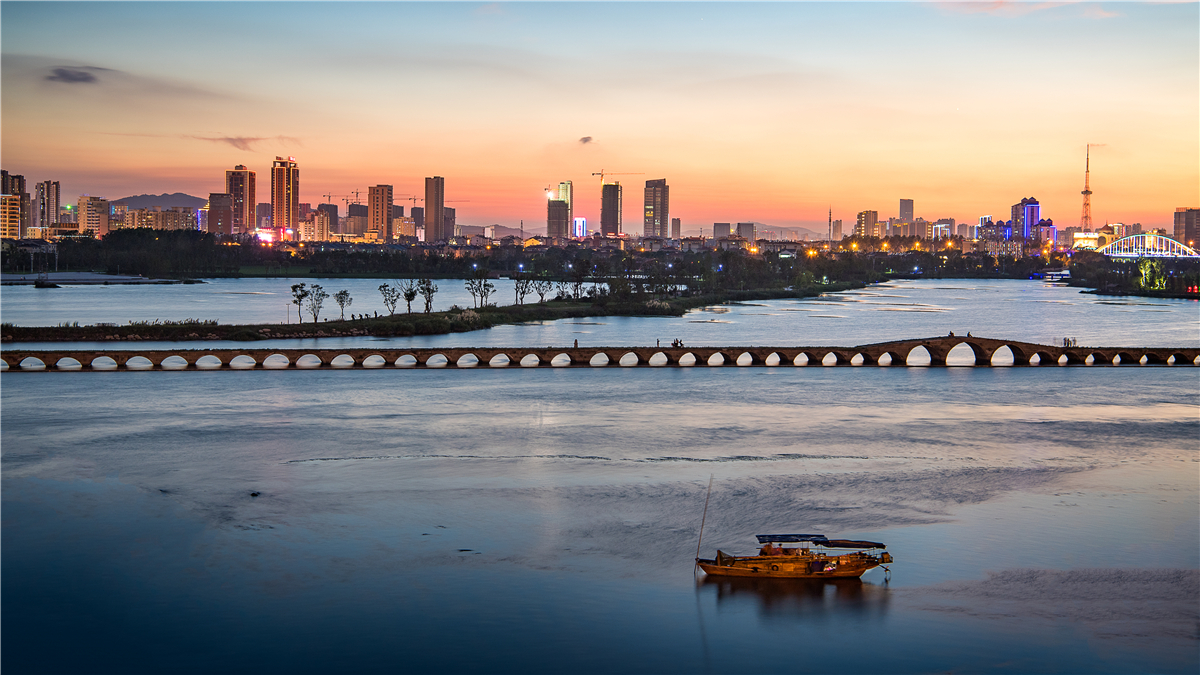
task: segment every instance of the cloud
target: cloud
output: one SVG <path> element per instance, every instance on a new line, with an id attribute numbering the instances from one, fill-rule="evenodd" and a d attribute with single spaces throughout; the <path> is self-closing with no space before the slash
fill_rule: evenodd
<path id="1" fill-rule="evenodd" d="M 255 144 L 264 141 L 277 141 L 291 144 L 300 145 L 300 140 L 294 137 L 281 136 L 267 137 L 219 136 L 215 137 L 195 136 L 190 136 L 189 138 L 219 143 L 225 143 L 230 145 L 237 149 L 245 151 L 252 151 Z"/>
<path id="2" fill-rule="evenodd" d="M 589 136 L 584 136 L 579 139 L 579 143 L 585 145 L 590 143 L 593 141 L 593 137 Z"/>
<path id="3" fill-rule="evenodd" d="M 91 71 L 109 71 L 110 69 L 95 67 L 59 67 L 52 69 L 52 74 L 44 76 L 45 80 L 72 84 L 83 83 L 95 83 L 99 80 Z"/>
<path id="4" fill-rule="evenodd" d="M 501 15 L 505 13 L 503 7 L 498 3 L 490 3 L 479 6 L 472 13 L 479 15 Z"/>

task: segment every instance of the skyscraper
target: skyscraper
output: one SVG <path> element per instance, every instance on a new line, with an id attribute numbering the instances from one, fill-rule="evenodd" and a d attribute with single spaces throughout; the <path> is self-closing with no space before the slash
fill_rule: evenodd
<path id="1" fill-rule="evenodd" d="M 738 222 L 736 228 L 736 232 L 738 236 L 752 242 L 756 240 L 756 227 L 754 222 Z"/>
<path id="2" fill-rule="evenodd" d="M 299 219 L 299 169 L 294 157 L 285 158 L 277 156 L 272 167 L 272 228 L 276 230 L 280 239 L 288 239 L 296 236 Z M 290 238 L 287 230 L 292 230 Z"/>
<path id="3" fill-rule="evenodd" d="M 24 176 L 11 174 L 5 170 L 0 170 L 0 194 L 10 195 L 18 198 L 19 208 L 19 229 L 21 233 L 17 236 L 22 236 L 27 228 L 33 225 L 31 197 L 26 188 L 26 181 Z"/>
<path id="4" fill-rule="evenodd" d="M 393 238 L 392 223 L 394 206 L 393 193 L 393 186 L 380 184 L 369 188 L 369 213 L 368 230 L 377 232 L 379 237 L 385 242 L 391 242 Z"/>
<path id="5" fill-rule="evenodd" d="M 671 218 L 671 238 L 676 240 L 681 239 L 681 218 Z"/>
<path id="6" fill-rule="evenodd" d="M 899 212 L 899 220 L 903 223 L 912 223 L 914 219 L 913 199 L 900 199 Z"/>
<path id="7" fill-rule="evenodd" d="M 600 231 L 603 236 L 615 236 L 621 233 L 622 213 L 622 202 L 621 185 L 617 182 L 602 184 L 601 217 L 601 226 Z"/>
<path id="8" fill-rule="evenodd" d="M 47 181 L 36 184 L 33 202 L 33 227 L 47 229 L 58 227 L 61 195 L 61 187 L 59 181 Z"/>
<path id="9" fill-rule="evenodd" d="M 233 219 L 231 223 L 232 233 L 248 233 L 257 228 L 255 213 L 256 197 L 256 173 L 243 165 L 237 165 L 234 170 L 226 170 L 226 193 L 230 195 L 233 201 Z"/>
<path id="10" fill-rule="evenodd" d="M 269 203 L 258 203 L 255 208 L 255 222 L 254 229 L 269 229 L 272 218 L 272 205 Z"/>
<path id="11" fill-rule="evenodd" d="M 566 200 L 550 198 L 547 201 L 547 236 L 553 239 L 562 239 L 570 236 L 570 205 Z"/>
<path id="12" fill-rule="evenodd" d="M 729 237 L 731 233 L 731 223 L 714 223 L 713 230 L 713 237 L 715 238 Z"/>
<path id="13" fill-rule="evenodd" d="M 445 226 L 445 214 L 444 209 L 445 193 L 444 178 L 439 176 L 425 177 L 424 221 L 426 234 L 425 241 L 430 242 L 448 241 L 453 235 L 453 230 L 447 232 Z"/>
<path id="14" fill-rule="evenodd" d="M 339 217 L 339 209 L 336 204 L 322 203 L 317 206 L 317 211 L 327 214 L 328 219 L 331 232 L 335 232 L 341 233 Z"/>
<path id="15" fill-rule="evenodd" d="M 644 198 L 644 225 L 643 236 L 650 237 L 661 237 L 666 238 L 668 234 L 669 212 L 669 188 L 665 179 L 646 180 Z"/>
<path id="16" fill-rule="evenodd" d="M 1200 228 L 1198 228 L 1198 220 L 1200 220 L 1200 208 L 1179 207 L 1175 209 L 1173 225 L 1173 239 L 1190 247 L 1195 246 L 1200 239 Z"/>
<path id="17" fill-rule="evenodd" d="M 101 238 L 107 235 L 110 229 L 109 218 L 109 202 L 102 198 L 85 195 L 81 195 L 78 199 L 77 206 L 78 230 L 80 234 L 91 233 L 94 237 Z"/>
<path id="18" fill-rule="evenodd" d="M 1034 197 L 1020 199 L 1019 203 L 1013 205 L 1011 211 L 1013 234 L 1026 239 L 1032 238 L 1032 228 L 1036 227 L 1040 219 L 1040 205 Z"/>
<path id="19" fill-rule="evenodd" d="M 860 237 L 867 237 L 872 236 L 876 229 L 876 225 L 878 221 L 878 211 L 868 210 L 857 214 L 857 217 L 854 235 Z"/>
<path id="20" fill-rule="evenodd" d="M 210 193 L 207 208 L 207 230 L 209 234 L 227 236 L 234 233 L 233 227 L 234 211 L 234 197 L 227 193 Z"/>
<path id="21" fill-rule="evenodd" d="M 563 181 L 558 184 L 556 199 L 567 202 L 567 223 L 573 222 L 573 185 L 571 181 Z"/>

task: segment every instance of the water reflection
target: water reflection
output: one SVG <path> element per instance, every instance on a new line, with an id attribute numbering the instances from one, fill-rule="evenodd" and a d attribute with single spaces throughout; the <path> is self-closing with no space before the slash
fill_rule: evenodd
<path id="1" fill-rule="evenodd" d="M 880 619 L 887 613 L 889 602 L 889 590 L 886 585 L 880 585 L 856 579 L 811 579 L 729 578 L 705 576 L 697 581 L 697 594 L 707 596 L 715 593 L 718 609 L 739 609 L 748 605 L 755 605 L 760 619 L 777 621 L 814 620 L 822 621 L 833 618 Z"/>

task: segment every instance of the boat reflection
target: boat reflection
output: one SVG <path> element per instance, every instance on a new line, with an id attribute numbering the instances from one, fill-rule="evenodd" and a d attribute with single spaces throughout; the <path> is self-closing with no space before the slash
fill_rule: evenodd
<path id="1" fill-rule="evenodd" d="M 857 578 L 831 579 L 785 579 L 721 577 L 705 576 L 697 582 L 697 594 L 715 593 L 718 609 L 737 609 L 755 602 L 760 616 L 765 619 L 831 619 L 837 617 L 843 618 L 872 619 L 881 618 L 887 611 L 890 593 L 887 587 L 863 581 Z"/>

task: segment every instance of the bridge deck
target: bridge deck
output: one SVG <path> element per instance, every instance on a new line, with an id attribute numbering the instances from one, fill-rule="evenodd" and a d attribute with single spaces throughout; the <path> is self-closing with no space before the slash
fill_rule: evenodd
<path id="1" fill-rule="evenodd" d="M 523 366 L 531 367 L 664 366 L 707 366 L 730 365 L 765 366 L 843 365 L 908 365 L 909 354 L 920 347 L 929 353 L 929 366 L 947 366 L 947 354 L 958 345 L 967 345 L 974 357 L 973 366 L 991 366 L 994 353 L 1005 347 L 1012 352 L 1014 365 L 1197 365 L 1200 348 L 1134 347 L 1064 347 L 990 338 L 948 337 L 904 340 L 849 347 L 760 347 L 598 347 L 530 348 L 516 347 L 289 349 L 226 348 L 216 349 L 164 349 L 34 350 L 6 349 L 0 352 L 0 369 L 7 371 L 58 370 L 201 370 L 273 368 L 451 368 Z"/>

